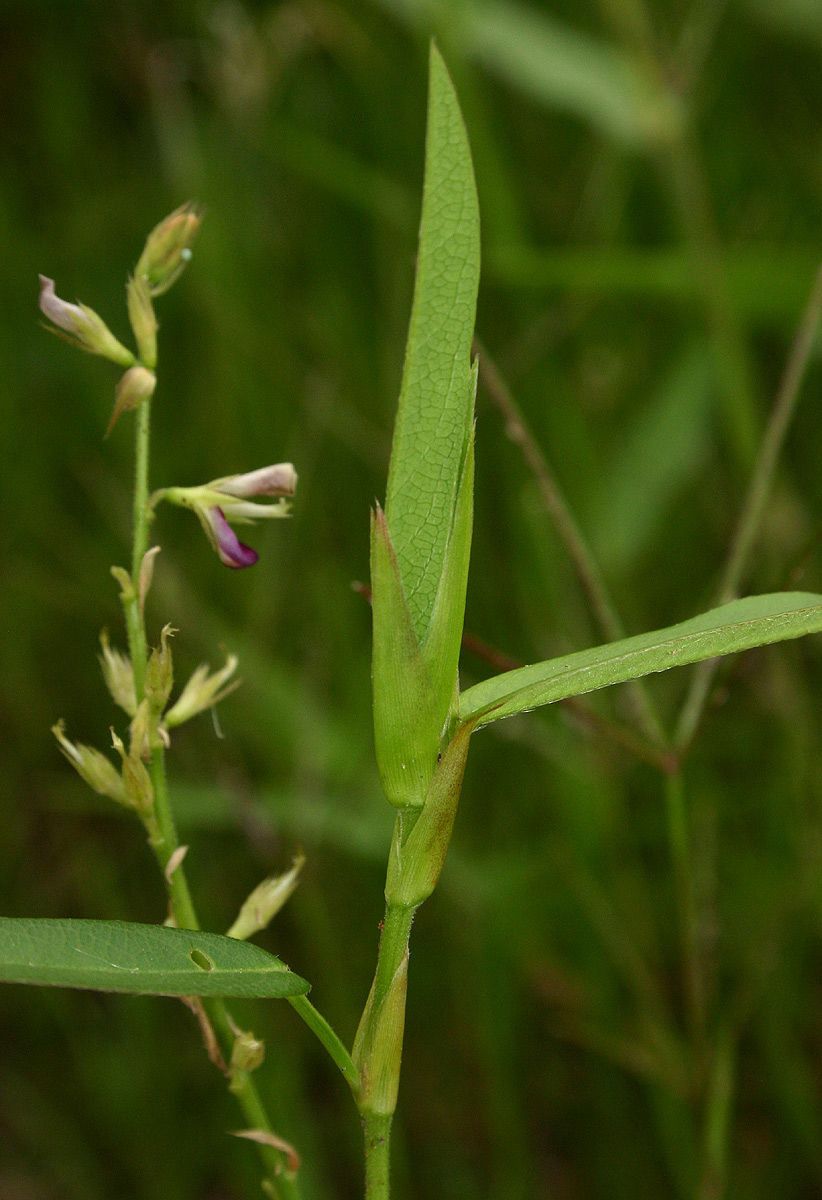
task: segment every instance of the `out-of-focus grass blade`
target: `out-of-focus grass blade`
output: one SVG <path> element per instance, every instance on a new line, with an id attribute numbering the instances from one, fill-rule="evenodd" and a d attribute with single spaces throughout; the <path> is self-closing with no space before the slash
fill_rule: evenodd
<path id="1" fill-rule="evenodd" d="M 601 248 L 595 246 L 583 248 L 512 247 L 494 250 L 487 266 L 493 279 L 500 284 L 539 290 L 636 298 L 698 304 L 701 296 L 700 285 L 689 256 L 678 249 Z M 818 251 L 801 247 L 749 247 L 729 249 L 724 257 L 730 298 L 739 314 L 766 324 L 790 325 L 793 329 L 804 306 L 819 264 Z"/>
<path id="2" fill-rule="evenodd" d="M 822 7 L 817 0 L 780 0 L 779 4 L 770 0 L 748 0 L 745 5 L 752 14 L 774 29 L 805 37 L 814 37 L 822 41 Z"/>
<path id="3" fill-rule="evenodd" d="M 691 346 L 674 364 L 662 384 L 622 443 L 614 446 L 610 461 L 598 488 L 596 507 L 590 526 L 599 561 L 608 570 L 618 571 L 631 564 L 650 542 L 662 522 L 668 518 L 673 500 L 704 456 L 709 434 L 712 362 L 705 346 Z"/>
<path id="4" fill-rule="evenodd" d="M 473 387 L 470 360 L 480 262 L 479 217 L 469 146 L 456 95 L 439 51 L 431 49 L 425 178 L 415 290 L 388 480 L 386 515 L 415 632 L 421 642 L 428 627 L 441 576 L 473 415 Z"/>
<path id="5" fill-rule="evenodd" d="M 507 672 L 468 689 L 460 698 L 460 717 L 462 721 L 477 720 L 477 727 L 547 704 L 680 666 L 822 631 L 822 595 L 788 592 L 749 597 L 726 604 L 682 623 L 667 628 Z"/>
<path id="6" fill-rule="evenodd" d="M 0 981 L 138 994 L 212 996 L 251 998 L 279 998 L 304 995 L 310 984 L 290 971 L 278 958 L 257 946 L 220 935 L 126 922 L 88 920 L 0 918 Z"/>
<path id="7" fill-rule="evenodd" d="M 431 0 L 423 5 L 416 0 L 382 0 L 385 5 L 406 19 L 448 39 L 466 55 L 479 61 L 500 78 L 541 103 L 579 115 L 613 139 L 637 147 L 655 144 L 670 137 L 682 119 L 675 97 L 657 90 L 624 53 L 547 15 L 507 0 L 479 0 L 454 6 L 453 0 Z"/>

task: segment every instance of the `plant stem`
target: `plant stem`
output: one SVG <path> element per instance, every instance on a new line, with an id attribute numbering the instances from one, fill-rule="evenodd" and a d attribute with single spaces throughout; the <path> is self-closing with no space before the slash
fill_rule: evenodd
<path id="1" fill-rule="evenodd" d="M 684 242 L 702 290 L 708 328 L 713 346 L 721 398 L 725 406 L 726 432 L 738 465 L 746 469 L 754 458 L 758 429 L 754 374 L 745 334 L 731 299 L 721 245 L 707 181 L 696 141 L 689 127 L 691 115 L 684 110 L 681 123 L 672 129 L 670 137 L 656 148 L 655 156 L 664 185 L 669 188 Z M 601 0 L 602 8 L 615 33 L 660 97 L 671 93 L 665 63 L 660 60 L 648 5 L 642 0 Z M 681 93 L 675 98 L 685 100 Z"/>
<path id="2" fill-rule="evenodd" d="M 132 571 L 133 583 L 137 585 L 143 557 L 148 547 L 148 529 L 149 521 L 148 498 L 151 414 L 151 398 L 147 398 L 139 407 L 136 414 L 135 469 L 133 508 L 133 530 Z"/>
<path id="3" fill-rule="evenodd" d="M 668 825 L 668 839 L 672 862 L 681 940 L 685 991 L 690 1029 L 698 1058 L 704 1033 L 705 1015 L 704 983 L 699 948 L 699 926 L 694 893 L 692 859 L 682 778 L 680 773 L 668 775 L 665 782 L 665 797 Z"/>
<path id="4" fill-rule="evenodd" d="M 565 549 L 601 634 L 606 641 L 616 641 L 625 636 L 625 630 L 611 598 L 602 572 L 549 465 L 497 365 L 479 341 L 475 338 L 475 348 L 482 360 L 481 380 L 488 394 L 505 419 L 507 436 L 520 448 L 524 460 L 536 480 L 543 502 Z M 656 746 L 665 746 L 666 740 L 659 716 L 642 681 L 635 681 L 626 685 L 637 722 L 646 738 Z"/>
<path id="5" fill-rule="evenodd" d="M 746 570 L 772 488 L 776 466 L 792 418 L 794 414 L 814 343 L 822 309 L 822 267 L 817 274 L 791 348 L 759 451 L 715 600 L 718 605 L 736 598 Z M 712 681 L 718 665 L 718 660 L 707 660 L 696 668 L 678 721 L 675 742 L 680 749 L 685 749 L 692 741 L 702 716 Z"/>
<path id="6" fill-rule="evenodd" d="M 365 1113 L 363 1117 L 365 1156 L 365 1200 L 390 1200 L 390 1136 L 393 1114 Z"/>
<path id="7" fill-rule="evenodd" d="M 717 1037 L 705 1106 L 703 1137 L 703 1158 L 702 1173 L 697 1194 L 697 1200 L 719 1200 L 725 1193 L 728 1150 L 728 1137 L 733 1097 L 735 1068 L 736 1042 L 730 1027 L 726 1024 L 720 1030 Z"/>
<path id="8" fill-rule="evenodd" d="M 381 934 L 374 983 L 374 1004 L 375 1008 L 382 1003 L 408 949 L 411 928 L 416 909 L 394 904 L 387 904 Z"/>
<path id="9" fill-rule="evenodd" d="M 404 1024 L 404 990 L 402 1005 L 392 1004 L 391 990 L 408 955 L 410 932 L 416 908 L 387 902 L 382 928 L 374 979 L 357 1039 L 362 1039 L 361 1060 L 361 1084 L 366 1090 L 359 1103 L 364 1132 L 366 1200 L 388 1200 L 390 1192 L 390 1135 L 399 1082 Z M 390 1010 L 391 1020 L 385 1020 L 384 1005 Z"/>
<path id="10" fill-rule="evenodd" d="M 305 996 L 289 997 L 289 1003 L 321 1042 L 341 1072 L 353 1093 L 356 1094 L 360 1081 L 359 1074 L 348 1051 L 328 1022 Z"/>
<path id="11" fill-rule="evenodd" d="M 754 377 L 747 341 L 729 292 L 723 249 L 715 224 L 708 187 L 695 142 L 687 130 L 682 130 L 659 156 L 659 167 L 664 179 L 671 188 L 684 239 L 702 289 L 710 336 L 713 346 L 720 392 L 725 408 L 726 433 L 740 469 L 746 470 L 753 461 L 759 428 Z"/>
<path id="12" fill-rule="evenodd" d="M 148 398 L 138 409 L 136 422 L 131 593 L 123 600 L 137 702 L 143 699 L 147 659 L 147 644 L 139 591 L 141 566 L 148 547 L 151 402 Z M 178 862 L 171 872 L 166 869 L 180 847 L 167 782 L 164 747 L 153 747 L 149 768 L 154 794 L 153 820 L 150 827 L 150 843 L 166 880 L 172 917 L 178 927 L 197 930 L 200 925 L 182 862 Z M 347 1051 L 328 1023 L 305 997 L 293 998 L 293 1007 L 325 1047 L 353 1090 L 358 1086 L 359 1076 Z M 267 1144 L 257 1143 L 257 1149 L 267 1175 L 266 1186 L 269 1194 L 277 1200 L 299 1200 L 300 1188 L 286 1152 Z M 267 1111 L 251 1075 L 245 1071 L 231 1071 L 231 1086 L 250 1128 L 273 1134 Z M 224 1000 L 201 1001 L 207 1019 L 215 1029 L 225 1059 L 229 1062 L 237 1027 Z"/>

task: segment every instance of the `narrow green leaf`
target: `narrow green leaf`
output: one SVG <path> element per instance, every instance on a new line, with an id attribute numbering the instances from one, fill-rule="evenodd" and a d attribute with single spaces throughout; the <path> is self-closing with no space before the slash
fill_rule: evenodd
<path id="1" fill-rule="evenodd" d="M 444 713 L 438 717 L 434 709 L 431 683 L 410 618 L 388 525 L 379 506 L 372 516 L 371 565 L 373 629 L 372 654 L 373 707 L 376 757 L 383 790 L 390 803 L 399 807 L 422 805 L 435 767 Z"/>
<path id="2" fill-rule="evenodd" d="M 442 731 L 449 714 L 455 711 L 458 699 L 458 666 L 463 630 L 473 522 L 474 443 L 473 430 L 469 441 L 456 501 L 453 525 L 447 545 L 440 582 L 432 612 L 428 633 L 422 647 L 422 655 L 431 683 L 433 706 L 438 733 Z M 476 382 L 476 370 L 471 384 L 474 391 Z"/>
<path id="3" fill-rule="evenodd" d="M 281 998 L 306 994 L 311 986 L 270 953 L 257 946 L 212 933 L 193 932 L 160 926 L 114 921 L 0 918 L 0 981 L 139 994 L 209 996 L 253 998 Z"/>
<path id="4" fill-rule="evenodd" d="M 587 246 L 581 247 L 496 246 L 485 266 L 499 285 L 551 293 L 649 299 L 665 303 L 690 305 L 698 300 L 700 283 L 687 252 L 676 248 L 647 249 Z M 794 329 L 804 307 L 819 264 L 819 253 L 814 247 L 788 246 L 776 249 L 767 245 L 730 247 L 725 258 L 729 298 L 740 315 L 758 326 Z"/>
<path id="5" fill-rule="evenodd" d="M 453 85 L 438 50 L 431 48 L 425 177 L 415 290 L 389 472 L 386 511 L 413 626 L 420 643 L 426 634 L 437 592 L 453 518 L 459 481 L 473 419 L 470 357 L 479 275 L 479 216 L 469 146 Z"/>
<path id="6" fill-rule="evenodd" d="M 460 698 L 460 720 L 477 722 L 477 727 L 550 703 L 675 667 L 822 631 L 822 595 L 786 592 L 750 597 L 726 604 L 685 622 L 667 628 L 507 672 L 468 689 Z"/>

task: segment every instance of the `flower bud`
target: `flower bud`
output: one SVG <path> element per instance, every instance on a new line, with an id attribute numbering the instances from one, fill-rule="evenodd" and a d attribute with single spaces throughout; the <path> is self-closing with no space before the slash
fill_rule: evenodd
<path id="1" fill-rule="evenodd" d="M 299 855 L 294 858 L 292 868 L 282 875 L 268 878 L 255 888 L 243 904 L 236 920 L 228 931 L 227 936 L 237 939 L 243 940 L 264 929 L 282 908 L 297 887 L 298 878 L 305 861 L 304 856 Z"/>
<path id="2" fill-rule="evenodd" d="M 137 706 L 133 668 L 129 659 L 119 650 L 113 649 L 110 645 L 107 631 L 103 630 L 100 635 L 100 641 L 102 652 L 99 659 L 105 683 L 115 703 L 131 717 L 135 715 Z"/>
<path id="3" fill-rule="evenodd" d="M 122 759 L 122 784 L 127 804 L 145 818 L 153 814 L 154 802 L 154 789 L 147 768 L 139 756 L 135 754 L 133 745 L 130 754 L 126 752 L 122 741 L 112 729 L 112 744 Z"/>
<path id="4" fill-rule="evenodd" d="M 59 332 L 71 343 L 86 351 L 106 358 L 126 368 L 134 364 L 134 355 L 116 339 L 98 314 L 83 304 L 71 304 L 56 296 L 54 281 L 40 274 L 39 307 L 44 316 L 53 324 L 55 332 Z"/>
<path id="5" fill-rule="evenodd" d="M 148 699 L 144 698 L 137 707 L 135 714 L 129 726 L 130 744 L 129 752 L 132 757 L 141 759 L 145 761 L 149 760 L 157 724 L 156 718 L 151 709 Z"/>
<path id="6" fill-rule="evenodd" d="M 250 1072 L 258 1068 L 265 1059 L 265 1044 L 262 1040 L 256 1039 L 251 1031 L 242 1031 L 235 1038 L 232 1049 L 230 1065 L 232 1071 Z"/>
<path id="7" fill-rule="evenodd" d="M 131 602 L 135 599 L 135 594 L 133 582 L 129 573 L 125 568 L 117 566 L 111 566 L 110 572 L 115 581 L 120 586 L 120 596 L 121 600 L 125 605 Z"/>
<path id="8" fill-rule="evenodd" d="M 106 432 L 107 438 L 120 417 L 124 412 L 134 410 L 153 395 L 156 385 L 156 378 L 153 372 L 142 366 L 135 365 L 125 372 L 118 383 L 115 393 L 115 403 Z"/>
<path id="9" fill-rule="evenodd" d="M 151 370 L 155 369 L 157 356 L 157 333 L 158 325 L 153 307 L 148 283 L 145 277 L 137 276 L 130 278 L 127 285 L 127 303 L 130 322 L 136 339 L 141 362 Z"/>
<path id="10" fill-rule="evenodd" d="M 172 655 L 168 642 L 174 631 L 168 623 L 162 630 L 160 646 L 155 648 L 150 655 L 146 669 L 145 688 L 145 696 L 151 711 L 155 716 L 159 716 L 163 711 L 168 701 L 173 685 L 173 666 Z"/>
<path id="11" fill-rule="evenodd" d="M 145 279 L 151 296 L 158 296 L 164 293 L 172 286 L 184 269 L 191 257 L 191 246 L 197 234 L 201 221 L 199 213 L 193 204 L 187 203 L 173 212 L 156 226 L 149 235 L 135 270 L 135 276 Z"/>
<path id="12" fill-rule="evenodd" d="M 160 553 L 160 546 L 153 546 L 146 551 L 141 562 L 138 579 L 138 596 L 140 613 L 143 614 L 147 597 L 152 583 L 156 556 Z"/>
<path id="13" fill-rule="evenodd" d="M 238 660 L 236 656 L 229 655 L 223 668 L 210 675 L 208 665 L 202 664 L 196 668 L 176 702 L 166 714 L 164 724 L 168 729 L 180 725 L 199 713 L 214 706 L 239 686 L 240 681 L 236 680 L 226 686 L 227 681 L 237 668 Z"/>
<path id="14" fill-rule="evenodd" d="M 86 745 L 71 743 L 64 733 L 64 723 L 60 720 L 52 728 L 52 732 L 56 738 L 65 757 L 81 777 L 97 794 L 104 795 L 122 805 L 128 806 L 129 803 L 122 780 L 116 769 L 107 757 L 95 749 Z"/>

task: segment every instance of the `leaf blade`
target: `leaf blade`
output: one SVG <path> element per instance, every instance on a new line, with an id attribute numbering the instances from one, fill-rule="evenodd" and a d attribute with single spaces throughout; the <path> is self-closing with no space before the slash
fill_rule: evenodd
<path id="1" fill-rule="evenodd" d="M 477 728 L 533 708 L 680 666 L 822 631 L 822 596 L 806 593 L 776 593 L 734 601 L 680 624 L 508 672 L 467 689 L 460 698 L 460 720 L 477 722 Z"/>
<path id="2" fill-rule="evenodd" d="M 386 511 L 416 638 L 423 641 L 435 599 L 453 515 L 460 473 L 473 418 L 470 354 L 479 278 L 479 213 L 469 145 L 454 88 L 439 52 L 432 45 L 425 175 L 416 281 L 389 472 Z"/>
<path id="3" fill-rule="evenodd" d="M 278 958 L 257 946 L 220 935 L 129 922 L 38 918 L 0 918 L 0 982 L 58 986 L 145 995 L 277 998 L 306 994 L 310 984 L 290 971 Z"/>

